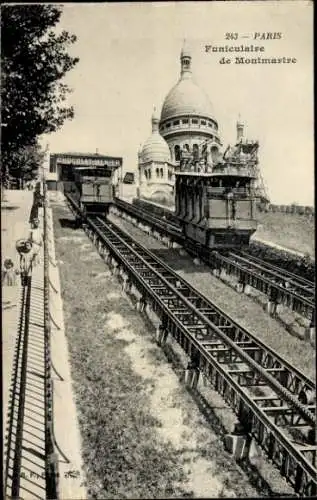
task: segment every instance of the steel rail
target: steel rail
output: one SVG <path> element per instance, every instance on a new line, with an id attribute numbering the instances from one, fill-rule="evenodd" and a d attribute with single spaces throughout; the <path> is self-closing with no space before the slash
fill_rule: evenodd
<path id="1" fill-rule="evenodd" d="M 171 208 L 166 207 L 165 209 L 162 205 L 159 205 L 154 202 L 152 203 L 145 200 L 139 199 L 137 199 L 137 204 L 133 204 L 133 206 L 136 206 L 141 209 L 147 212 L 152 214 L 156 217 L 165 217 L 171 224 L 175 226 L 179 226 L 179 220 L 171 209 Z M 115 201 L 116 202 L 118 198 L 116 198 Z"/>
<path id="2" fill-rule="evenodd" d="M 301 466 L 299 470 L 295 467 L 297 472 L 293 478 L 287 477 L 298 492 L 302 486 L 302 478 L 305 471 L 306 476 L 304 490 L 309 482 L 308 488 L 314 490 L 316 483 L 316 469 L 306 458 L 304 453 L 310 449 L 304 446 L 300 449 L 293 445 L 273 422 L 261 407 L 241 386 L 238 381 L 234 380 L 231 373 L 222 368 L 219 361 L 204 346 L 202 341 L 198 341 L 190 331 L 190 327 L 186 327 L 170 308 L 151 284 L 147 283 L 138 268 L 136 259 L 155 275 L 165 285 L 165 294 L 168 289 L 171 293 L 170 298 L 175 295 L 185 305 L 185 309 L 191 309 L 193 314 L 200 316 L 208 324 L 208 319 L 198 312 L 195 308 L 183 295 L 152 267 L 148 263 L 135 249 L 116 236 L 113 230 L 110 230 L 110 236 L 105 234 L 105 222 L 100 229 L 92 219 L 86 219 L 93 230 L 109 248 L 113 254 L 138 281 L 146 291 L 149 296 L 160 302 L 160 306 L 166 316 L 170 318 L 185 334 L 187 338 L 201 356 L 200 365 L 203 370 L 206 364 L 211 363 L 223 376 L 229 387 L 234 389 L 252 413 L 252 419 L 254 426 L 257 419 L 268 429 L 274 437 L 275 443 L 271 450 L 266 450 L 275 463 L 276 459 L 275 455 L 277 443 L 288 456 L 288 464 L 286 468 L 290 466 L 291 459 Z M 220 338 L 228 343 L 228 340 L 222 331 L 209 322 L 209 339 L 211 331 L 213 339 Z M 257 433 L 256 428 L 252 428 L 250 433 L 263 445 Z M 296 407 L 301 406 L 288 393 L 286 399 L 291 401 Z M 254 361 L 241 352 L 242 356 L 254 367 Z M 276 387 L 276 381 L 271 377 L 267 377 L 272 385 Z M 129 262 L 128 255 L 133 255 L 134 260 Z M 274 408 L 266 409 L 274 412 Z M 262 400 L 270 399 L 263 396 Z M 282 391 L 285 397 L 287 391 Z M 239 408 L 233 408 L 239 413 Z M 281 400 L 286 400 L 282 395 Z M 234 343 L 230 343 L 234 349 Z"/>
<path id="3" fill-rule="evenodd" d="M 314 288 L 314 282 L 308 280 L 297 274 L 291 272 L 283 268 L 281 268 L 255 256 L 251 255 L 244 251 L 239 251 L 239 253 L 235 253 L 235 255 L 241 256 L 246 258 L 253 262 L 258 264 L 261 266 L 265 267 L 269 270 L 273 270 L 280 274 L 282 278 L 289 278 L 290 281 L 295 281 L 298 285 L 303 287 L 303 289 L 308 288 L 313 294 Z"/>
<path id="4" fill-rule="evenodd" d="M 210 301 L 206 300 L 207 299 L 189 284 L 189 283 L 183 281 L 183 288 L 185 282 L 187 289 L 187 294 L 192 296 L 195 294 L 199 301 L 204 303 L 204 307 L 212 308 L 213 313 L 215 312 L 225 320 L 225 322 L 230 322 L 234 330 L 233 337 L 237 337 L 239 331 L 239 338 L 246 339 L 246 342 L 252 343 L 253 346 L 266 352 L 266 356 L 263 356 L 263 364 L 266 360 L 269 364 L 268 368 L 273 367 L 283 368 L 286 373 L 285 379 L 289 380 L 288 381 L 287 389 L 291 392 L 298 395 L 302 393 L 302 391 L 315 391 L 315 386 L 313 382 L 302 374 L 302 373 L 281 357 L 256 337 L 244 329 L 222 310 Z M 116 227 L 116 232 L 120 232 L 121 236 L 133 244 L 134 248 L 139 248 L 142 252 L 146 252 L 153 261 L 157 261 L 157 257 L 147 249 L 135 241 L 132 237 L 122 230 Z M 180 276 L 170 268 L 168 268 L 168 273 L 172 276 L 174 280 L 180 281 Z"/>
<path id="5" fill-rule="evenodd" d="M 151 214 L 145 211 L 139 207 L 130 204 L 118 198 L 115 198 L 115 206 L 126 210 L 127 205 L 131 214 L 142 217 L 142 220 L 147 222 L 153 225 L 157 230 L 162 230 L 165 234 L 167 230 L 169 235 L 177 238 L 182 243 L 184 243 L 184 237 L 179 226 L 166 220 L 159 219 Z"/>
<path id="6" fill-rule="evenodd" d="M 315 391 L 316 389 L 314 382 L 307 377 L 275 352 L 275 351 L 265 344 L 259 339 L 237 323 L 222 309 L 209 300 L 196 289 L 183 279 L 173 270 L 161 261 L 160 262 L 159 267 L 168 269 L 168 273 L 173 279 L 182 283 L 182 291 L 186 287 L 188 296 L 191 296 L 196 303 L 198 298 L 203 309 L 210 308 L 212 313 L 215 313 L 219 316 L 224 319 L 226 323 L 230 322 L 234 329 L 232 336 L 237 336 L 245 342 L 250 343 L 255 346 L 266 351 L 267 355 L 271 357 L 271 366 L 282 367 L 287 370 L 289 375 L 291 374 L 296 376 L 296 383 L 294 383 L 294 393 L 299 394 L 302 389 L 307 390 Z M 159 260 L 155 255 L 155 254 L 136 241 L 128 234 L 124 231 L 116 226 L 116 230 L 127 243 L 133 244 L 133 248 L 138 249 L 143 252 L 156 262 Z"/>
<path id="7" fill-rule="evenodd" d="M 299 293 L 293 290 L 287 290 L 274 280 L 282 278 L 286 280 L 289 276 L 289 272 L 281 268 L 277 271 L 268 263 L 264 261 L 266 268 L 269 268 L 266 273 L 270 278 L 259 273 L 258 264 L 252 262 L 252 258 L 246 263 L 242 264 L 234 260 L 236 256 L 234 253 L 231 258 L 210 249 L 205 249 L 199 245 L 195 244 L 190 244 L 174 224 L 159 220 L 154 216 L 150 215 L 144 210 L 120 199 L 116 199 L 115 202 L 118 208 L 134 215 L 151 224 L 156 228 L 169 236 L 189 250 L 192 254 L 201 258 L 205 262 L 213 268 L 217 263 L 219 265 L 224 264 L 233 268 L 240 274 L 247 273 L 250 279 L 251 285 L 258 289 L 265 294 L 269 293 L 273 287 L 284 299 L 289 307 L 289 304 L 293 310 L 298 311 L 298 310 L 310 320 L 314 315 L 315 307 L 314 301 L 303 296 Z M 304 290 L 300 284 L 296 286 L 301 290 Z M 253 267 L 253 269 L 249 267 L 244 267 L 247 265 Z M 258 283 L 262 284 L 258 288 Z M 312 288 L 315 286 L 311 284 Z"/>
<path id="8" fill-rule="evenodd" d="M 265 350 L 271 358 L 272 362 L 268 369 L 272 367 L 281 368 L 287 375 L 285 379 L 296 374 L 297 379 L 302 384 L 294 384 L 293 391 L 280 385 L 279 390 L 284 392 L 286 388 L 293 395 L 298 395 L 304 390 L 316 391 L 315 384 L 307 377 L 249 332 L 236 323 L 231 317 L 204 296 L 197 290 L 175 272 L 152 252 L 136 241 L 128 234 L 111 222 L 111 224 L 115 229 L 115 236 L 121 242 L 130 246 L 133 245 L 132 250 L 136 255 L 136 252 L 142 253 L 143 260 L 152 271 L 163 276 L 162 280 L 169 286 L 175 286 L 175 282 L 181 284 L 181 293 L 177 287 L 174 292 L 178 297 L 182 296 L 186 301 L 186 306 L 190 307 L 203 320 L 212 328 L 222 328 L 210 320 L 202 313 L 200 313 L 199 308 L 203 310 L 210 315 L 215 313 L 223 319 L 233 327 L 234 333 L 230 336 L 221 332 L 222 339 L 229 342 L 230 347 L 237 349 L 238 354 L 242 357 L 243 349 L 236 346 L 235 341 L 230 337 L 237 336 L 237 330 L 239 333 L 239 338 L 244 338 L 243 342 L 252 343 L 254 347 L 261 350 Z M 246 354 L 245 360 L 255 368 L 260 364 Z M 96 220 L 105 226 L 106 222 L 97 217 Z M 316 418 L 312 415 L 306 415 L 313 419 L 310 423 L 316 422 Z M 278 384 L 276 379 L 272 377 L 272 384 Z M 108 224 L 106 228 L 114 234 Z M 227 332 L 229 325 L 223 325 Z M 267 356 L 262 356 L 261 360 L 267 359 Z M 247 345 L 246 349 L 251 346 Z"/>
<path id="9" fill-rule="evenodd" d="M 286 298 L 290 299 L 292 298 L 299 301 L 307 308 L 312 312 L 314 308 L 314 303 L 310 300 L 300 295 L 295 291 L 286 289 L 278 283 L 267 277 L 260 274 L 259 269 L 251 269 L 246 265 L 251 265 L 252 267 L 252 262 L 248 261 L 244 263 L 235 262 L 232 258 L 223 255 L 216 251 L 214 251 L 214 259 L 220 260 L 220 263 L 225 263 L 230 266 L 234 266 L 235 269 L 243 273 L 251 274 L 249 275 L 254 277 L 255 279 L 259 279 L 265 284 L 269 287 L 274 288 L 284 295 Z M 266 274 L 270 274 L 273 278 L 278 278 L 275 272 L 268 270 Z M 254 267 L 258 267 L 255 264 Z"/>
<path id="10" fill-rule="evenodd" d="M 293 285 L 290 291 L 293 291 L 296 295 L 309 302 L 310 302 L 312 308 L 314 307 L 313 298 L 314 298 L 313 289 L 309 290 L 297 281 L 291 280 L 288 276 L 269 268 L 267 266 L 254 262 L 252 258 L 244 257 L 240 255 L 233 252 L 229 252 L 229 257 L 238 262 L 243 266 L 250 266 L 257 272 L 264 276 L 272 277 L 272 281 L 278 284 L 284 288 L 280 283 L 281 280 L 286 281 L 291 285 Z M 297 290 L 295 292 L 295 286 Z M 247 271 L 249 268 L 247 267 Z"/>

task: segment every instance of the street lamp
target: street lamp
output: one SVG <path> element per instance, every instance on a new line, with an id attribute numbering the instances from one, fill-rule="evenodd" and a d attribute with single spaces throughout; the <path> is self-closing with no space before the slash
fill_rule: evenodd
<path id="1" fill-rule="evenodd" d="M 9 189 L 9 170 L 7 165 L 5 166 L 4 179 L 1 179 L 1 192 L 4 186 L 4 182 L 6 182 L 6 189 Z M 8 126 L 8 123 L 1 123 L 1 127 L 4 128 Z M 3 193 L 3 201 L 6 201 L 4 191 Z M 2 173 L 3 171 L 1 168 L 1 176 L 2 178 Z"/>

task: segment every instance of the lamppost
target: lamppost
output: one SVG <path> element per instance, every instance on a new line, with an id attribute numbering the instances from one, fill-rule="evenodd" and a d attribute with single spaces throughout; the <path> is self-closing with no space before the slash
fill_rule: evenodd
<path id="1" fill-rule="evenodd" d="M 42 173 L 42 182 L 44 183 L 46 179 L 46 171 L 50 170 L 49 169 L 49 143 L 46 143 L 45 149 L 44 152 L 44 156 L 42 164 L 42 169 L 41 167 Z"/>
<path id="2" fill-rule="evenodd" d="M 7 201 L 6 198 L 4 188 L 8 189 L 10 188 L 9 173 L 8 165 L 5 165 L 4 169 L 2 168 L 2 164 L 1 167 L 1 191 L 2 199 L 3 201 Z M 1 128 L 4 128 L 8 126 L 8 124 L 6 123 L 1 123 Z"/>

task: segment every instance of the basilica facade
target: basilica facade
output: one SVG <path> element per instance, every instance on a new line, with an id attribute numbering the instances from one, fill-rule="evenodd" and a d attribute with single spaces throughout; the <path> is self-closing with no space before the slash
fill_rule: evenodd
<path id="1" fill-rule="evenodd" d="M 152 134 L 147 140 L 139 152 L 138 162 L 139 178 L 139 193 L 141 197 L 153 199 L 168 196 L 172 197 L 174 188 L 174 169 L 178 167 L 182 154 L 189 154 L 194 160 L 200 158 L 204 153 L 207 163 L 211 166 L 218 158 L 222 144 L 220 139 L 217 120 L 215 118 L 211 102 L 205 93 L 195 81 L 192 72 L 192 58 L 189 50 L 183 47 L 180 57 L 180 76 L 178 81 L 167 95 L 163 103 L 160 118 L 154 113 L 152 117 Z"/>

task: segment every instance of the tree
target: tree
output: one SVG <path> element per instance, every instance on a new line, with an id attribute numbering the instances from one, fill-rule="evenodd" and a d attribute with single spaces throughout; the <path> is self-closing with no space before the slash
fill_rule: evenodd
<path id="1" fill-rule="evenodd" d="M 63 77 L 75 66 L 79 59 L 68 54 L 67 49 L 76 41 L 76 37 L 66 31 L 57 34 L 54 30 L 60 19 L 62 12 L 61 6 L 42 4 L 32 5 L 7 5 L 1 7 L 1 29 L 2 41 L 1 48 L 2 70 L 1 77 L 2 101 L 2 165 L 1 170 L 8 166 L 10 173 L 18 178 L 21 164 L 18 160 L 26 152 L 25 148 L 37 148 L 37 139 L 41 134 L 53 132 L 59 129 L 67 119 L 72 119 L 74 115 L 74 108 L 65 106 L 65 101 L 71 89 L 62 82 Z"/>
<path id="2" fill-rule="evenodd" d="M 32 145 L 25 146 L 16 151 L 12 152 L 12 166 L 10 174 L 14 177 L 21 179 L 22 185 L 26 182 L 35 178 L 43 164 L 45 156 L 45 152 L 38 143 L 36 143 Z"/>

